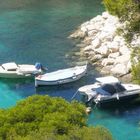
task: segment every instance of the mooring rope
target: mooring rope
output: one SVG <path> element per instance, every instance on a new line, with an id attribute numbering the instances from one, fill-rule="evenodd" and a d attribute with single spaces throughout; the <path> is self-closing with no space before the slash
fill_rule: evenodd
<path id="1" fill-rule="evenodd" d="M 72 97 L 71 100 L 73 100 L 73 97 L 74 99 L 77 94 L 78 92 L 78 90 L 77 90 Z"/>

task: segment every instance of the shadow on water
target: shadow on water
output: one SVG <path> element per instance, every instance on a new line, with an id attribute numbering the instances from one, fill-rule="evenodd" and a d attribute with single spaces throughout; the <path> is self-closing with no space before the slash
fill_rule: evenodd
<path id="1" fill-rule="evenodd" d="M 9 88 L 13 88 L 19 85 L 20 86 L 25 86 L 29 84 L 29 85 L 32 84 L 33 84 L 34 80 L 33 78 L 26 78 L 14 79 L 10 78 L 12 79 L 6 78 L 0 78 L 0 83 L 3 84 L 7 85 Z"/>
<path id="2" fill-rule="evenodd" d="M 22 98 L 24 98 L 31 95 L 35 93 L 35 92 L 34 88 L 35 90 L 34 83 L 34 78 L 24 78 L 14 79 L 10 78 L 12 79 L 6 78 L 0 78 L 0 86 L 1 84 L 0 90 L 3 91 L 5 89 L 9 89 L 7 90 L 11 91 L 12 94 L 19 96 Z M 5 91 L 5 94 L 7 94 L 7 91 Z"/>
<path id="3" fill-rule="evenodd" d="M 70 83 L 60 85 L 50 86 L 40 86 L 36 88 L 36 93 L 41 95 L 45 95 L 46 94 L 50 96 L 62 97 L 69 101 L 71 101 L 71 99 L 73 95 L 82 84 L 83 86 L 87 78 L 86 76 L 77 81 Z M 79 100 L 80 98 L 80 96 L 76 96 L 75 100 L 76 99 Z"/>
<path id="4" fill-rule="evenodd" d="M 122 126 L 122 122 L 120 121 L 123 121 L 127 124 L 128 123 L 132 125 L 133 127 L 134 125 L 138 126 L 140 119 L 140 98 L 137 99 L 130 102 L 121 103 L 112 105 L 105 106 L 99 107 L 95 107 L 93 104 L 92 109 L 92 113 L 90 114 L 89 121 L 94 121 L 95 125 L 96 124 L 96 120 L 99 124 L 104 125 L 106 125 L 102 121 L 106 120 L 104 121 L 108 121 L 110 122 L 113 118 L 113 120 L 115 119 L 120 122 L 121 122 L 120 126 L 121 124 Z M 110 129 L 110 128 L 112 129 L 110 125 L 113 125 L 112 121 L 111 124 L 107 124 L 106 126 Z M 92 117 L 94 116 L 93 120 L 90 119 L 91 115 Z M 99 119 L 103 119 L 99 122 L 98 121 Z"/>
<path id="5" fill-rule="evenodd" d="M 39 94 L 44 95 L 46 94 L 50 96 L 57 96 L 62 97 L 69 101 L 71 101 L 71 100 L 73 96 L 77 91 L 80 87 L 88 84 L 94 83 L 95 79 L 95 76 L 96 78 L 98 74 L 99 76 L 98 72 L 96 72 L 94 67 L 90 65 L 88 65 L 88 70 L 86 71 L 88 71 L 86 75 L 77 81 L 65 84 L 53 86 L 40 86 L 36 88 L 36 93 Z M 77 93 L 75 97 L 73 98 L 80 101 L 81 99 L 80 94 Z"/>

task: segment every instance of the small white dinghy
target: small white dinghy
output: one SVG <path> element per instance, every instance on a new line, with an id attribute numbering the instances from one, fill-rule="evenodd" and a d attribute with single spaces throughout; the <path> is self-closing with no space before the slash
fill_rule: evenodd
<path id="1" fill-rule="evenodd" d="M 10 63 L 5 63 L 1 65 L 0 66 L 0 77 L 5 78 L 22 78 L 31 77 L 35 75 L 33 74 L 38 74 L 42 72 L 41 68 L 42 67 L 38 66 L 42 64 L 38 63 L 35 65 L 23 64 L 19 65 L 14 62 L 8 62 Z"/>
<path id="2" fill-rule="evenodd" d="M 85 66 L 78 66 L 70 68 L 65 69 L 61 69 L 53 72 L 47 73 L 43 75 L 39 75 L 36 77 L 35 78 L 35 86 L 38 87 L 36 86 L 47 85 L 56 85 L 63 84 L 71 82 L 78 80 L 85 75 L 87 69 L 87 65 L 83 65 Z"/>

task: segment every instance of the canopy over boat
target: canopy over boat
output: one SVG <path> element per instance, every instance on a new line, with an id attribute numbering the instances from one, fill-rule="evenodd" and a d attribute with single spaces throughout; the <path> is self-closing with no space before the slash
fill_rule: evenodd
<path id="1" fill-rule="evenodd" d="M 102 77 L 96 78 L 96 81 L 102 83 L 102 84 L 109 83 L 116 83 L 120 81 L 115 77 L 111 76 L 105 76 L 107 77 Z"/>

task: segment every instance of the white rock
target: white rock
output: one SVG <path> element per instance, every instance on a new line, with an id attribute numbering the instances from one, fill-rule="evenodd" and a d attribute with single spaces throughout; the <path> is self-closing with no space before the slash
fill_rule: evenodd
<path id="1" fill-rule="evenodd" d="M 103 18 L 106 19 L 111 15 L 107 12 L 103 12 L 102 15 Z"/>
<path id="2" fill-rule="evenodd" d="M 115 59 L 111 58 L 106 58 L 102 60 L 101 65 L 105 66 L 109 65 L 113 65 L 115 61 Z"/>
<path id="3" fill-rule="evenodd" d="M 107 23 L 105 24 L 116 25 L 119 21 L 119 19 L 117 17 L 110 15 L 105 22 Z"/>
<path id="4" fill-rule="evenodd" d="M 86 22 L 84 22 L 81 26 L 81 27 L 85 27 L 91 23 L 88 21 Z"/>
<path id="5" fill-rule="evenodd" d="M 104 20 L 102 16 L 100 15 L 97 16 L 93 19 L 97 22 L 100 22 Z M 92 19 L 92 21 L 93 21 L 93 20 Z"/>
<path id="6" fill-rule="evenodd" d="M 126 44 L 125 40 L 121 39 L 119 42 L 120 46 L 126 46 Z"/>
<path id="7" fill-rule="evenodd" d="M 88 36 L 91 37 L 89 36 L 94 36 L 99 32 L 96 30 L 90 30 L 92 31 L 88 31 Z"/>
<path id="8" fill-rule="evenodd" d="M 127 46 L 123 46 L 119 48 L 119 50 L 120 54 L 125 55 L 126 54 L 130 55 L 130 51 L 128 47 Z"/>
<path id="9" fill-rule="evenodd" d="M 90 24 L 86 26 L 87 30 L 88 31 L 95 30 L 96 29 L 94 25 Z"/>
<path id="10" fill-rule="evenodd" d="M 116 31 L 116 27 L 114 25 L 107 23 L 106 23 L 102 29 L 102 31 L 111 33 Z"/>
<path id="11" fill-rule="evenodd" d="M 110 74 L 110 70 L 114 67 L 112 65 L 108 65 L 106 66 L 101 69 L 101 73 L 108 74 Z"/>
<path id="12" fill-rule="evenodd" d="M 118 42 L 122 41 L 123 40 L 124 42 L 124 38 L 120 36 L 117 35 L 115 36 L 113 41 Z"/>
<path id="13" fill-rule="evenodd" d="M 118 52 L 119 48 L 119 44 L 120 43 L 116 42 L 112 41 L 114 42 L 108 43 L 108 47 L 110 50 L 110 52 L 115 53 L 113 52 Z"/>
<path id="14" fill-rule="evenodd" d="M 115 74 L 122 74 L 120 75 L 124 74 L 128 73 L 128 72 L 127 68 L 125 64 L 118 64 L 114 66 L 111 70 L 112 73 Z"/>
<path id="15" fill-rule="evenodd" d="M 96 37 L 91 43 L 91 44 L 94 48 L 98 48 L 101 44 L 101 43 L 100 39 Z"/>
<path id="16" fill-rule="evenodd" d="M 99 39 L 104 40 L 104 37 L 105 39 L 107 35 L 108 37 L 108 32 L 106 32 L 102 31 L 102 33 L 101 31 L 99 35 L 98 33 L 98 38 L 101 38 Z"/>
<path id="17" fill-rule="evenodd" d="M 86 32 L 87 32 L 87 28 L 84 26 L 82 26 L 81 29 L 81 31 Z"/>
<path id="18" fill-rule="evenodd" d="M 139 62 L 139 58 L 140 57 L 136 56 L 134 57 L 133 58 L 133 63 L 136 64 Z"/>
<path id="19" fill-rule="evenodd" d="M 86 41 L 84 40 L 83 42 L 88 45 L 83 49 L 82 50 L 91 61 L 97 61 L 101 59 L 101 65 L 103 65 L 104 70 L 110 71 L 114 74 L 126 74 L 131 68 L 130 54 L 130 50 L 127 46 L 124 38 L 123 37 L 116 34 L 116 29 L 119 27 L 125 27 L 127 23 L 123 23 L 123 24 L 119 22 L 118 18 L 111 15 L 107 12 L 103 12 L 102 15 L 99 15 L 89 21 L 84 23 L 80 26 L 81 30 L 82 31 L 79 31 L 75 34 L 73 35 L 75 38 L 79 36 L 80 37 L 85 39 L 87 36 L 88 40 Z M 136 47 L 140 46 L 140 38 L 139 34 L 135 35 L 134 36 L 131 43 L 132 47 Z M 104 57 L 105 59 L 102 58 Z"/>
<path id="20" fill-rule="evenodd" d="M 116 64 L 120 63 L 125 64 L 127 64 L 128 63 L 130 59 L 130 55 L 124 54 L 126 55 L 122 55 L 116 58 L 115 63 Z"/>
<path id="21" fill-rule="evenodd" d="M 116 58 L 121 54 L 118 52 L 114 53 L 110 53 L 108 57 L 111 58 Z"/>
<path id="22" fill-rule="evenodd" d="M 130 71 L 132 67 L 132 65 L 131 61 L 129 61 L 126 67 L 127 67 L 127 70 Z"/>
<path id="23" fill-rule="evenodd" d="M 89 45 L 87 46 L 82 50 L 87 51 L 92 51 L 93 49 L 92 45 Z"/>
<path id="24" fill-rule="evenodd" d="M 95 54 L 97 55 L 92 55 L 94 56 L 90 57 L 90 60 L 94 62 L 101 59 L 102 57 L 103 56 L 99 54 Z"/>
<path id="25" fill-rule="evenodd" d="M 133 40 L 132 38 L 131 45 L 132 47 L 136 47 L 140 46 L 140 35 L 134 35 Z"/>
<path id="26" fill-rule="evenodd" d="M 105 47 L 100 47 L 96 49 L 95 48 L 95 52 L 100 54 L 104 56 L 108 55 L 109 54 L 109 50 L 107 46 L 103 46 Z"/>
<path id="27" fill-rule="evenodd" d="M 104 38 L 104 41 L 111 42 L 113 41 L 115 35 L 116 34 L 112 32 L 112 34 L 110 34 Z"/>

